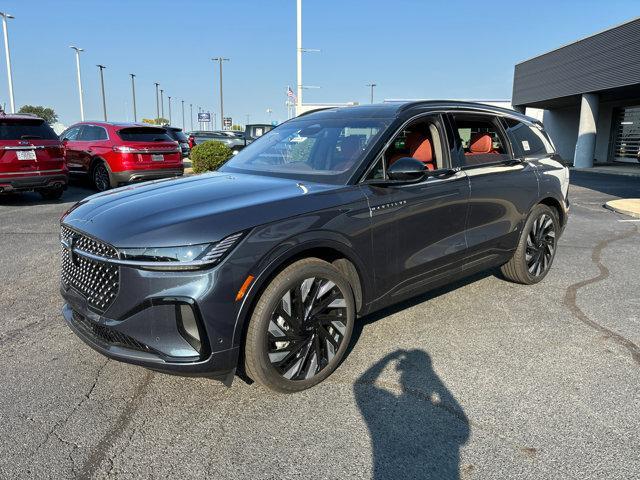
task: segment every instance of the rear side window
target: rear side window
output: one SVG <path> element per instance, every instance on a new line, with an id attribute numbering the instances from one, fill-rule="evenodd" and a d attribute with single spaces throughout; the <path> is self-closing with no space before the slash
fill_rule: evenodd
<path id="1" fill-rule="evenodd" d="M 461 114 L 452 114 L 455 124 L 456 132 L 464 150 L 463 164 L 468 166 L 495 163 L 504 161 L 509 159 L 510 155 L 507 149 L 506 141 L 495 117 L 487 115 Z"/>
<path id="2" fill-rule="evenodd" d="M 178 141 L 182 143 L 187 143 L 188 139 L 184 132 L 180 130 L 170 130 L 168 133 L 173 139 Z"/>
<path id="3" fill-rule="evenodd" d="M 136 142 L 150 142 L 173 141 L 171 137 L 168 135 L 164 129 L 149 127 L 131 127 L 122 129 L 117 132 L 120 137 L 123 141 Z"/>
<path id="4" fill-rule="evenodd" d="M 57 136 L 51 127 L 47 123 L 42 120 L 12 120 L 4 119 L 0 121 L 0 140 L 37 140 L 41 139 L 50 140 L 58 140 Z"/>
<path id="5" fill-rule="evenodd" d="M 108 136 L 106 131 L 103 127 L 88 125 L 83 125 L 77 140 L 86 141 L 107 140 Z"/>
<path id="6" fill-rule="evenodd" d="M 554 149 L 542 129 L 535 126 L 531 126 L 510 118 L 503 118 L 506 130 L 511 139 L 515 155 L 519 157 L 545 155 L 554 153 Z"/>

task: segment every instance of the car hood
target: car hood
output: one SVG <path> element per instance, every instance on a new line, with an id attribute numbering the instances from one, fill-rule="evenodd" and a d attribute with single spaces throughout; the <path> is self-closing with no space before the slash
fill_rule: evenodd
<path id="1" fill-rule="evenodd" d="M 174 180 L 162 180 L 124 187 L 88 197 L 74 206 L 63 219 L 63 223 L 118 247 L 161 246 L 187 245 L 217 241 L 231 234 L 265 223 L 331 206 L 339 200 L 340 195 L 332 201 L 328 193 L 346 187 L 263 176 L 214 172 L 207 174 Z"/>

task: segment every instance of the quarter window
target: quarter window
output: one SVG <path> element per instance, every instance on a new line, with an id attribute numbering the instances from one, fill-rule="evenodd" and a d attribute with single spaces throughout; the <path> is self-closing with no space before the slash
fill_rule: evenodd
<path id="1" fill-rule="evenodd" d="M 464 151 L 463 158 L 463 165 L 469 166 L 501 162 L 510 159 L 510 156 L 506 146 L 506 142 L 495 117 L 484 115 L 462 114 L 454 114 L 453 116 L 455 121 L 456 131 Z"/>
<path id="2" fill-rule="evenodd" d="M 78 140 L 82 141 L 86 141 L 107 140 L 107 134 L 104 128 L 97 126 L 88 125 L 84 125 L 78 138 Z"/>
<path id="3" fill-rule="evenodd" d="M 503 118 L 507 133 L 511 137 L 514 154 L 519 157 L 545 155 L 554 153 L 553 147 L 546 137 L 544 132 L 536 126 L 530 126 L 514 119 L 508 118 Z"/>

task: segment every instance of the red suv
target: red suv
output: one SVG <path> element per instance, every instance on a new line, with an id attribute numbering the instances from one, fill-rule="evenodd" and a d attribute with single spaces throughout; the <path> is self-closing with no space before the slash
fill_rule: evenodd
<path id="1" fill-rule="evenodd" d="M 83 122 L 71 126 L 61 135 L 65 158 L 69 173 L 89 175 L 98 191 L 102 191 L 128 183 L 183 175 L 184 170 L 180 148 L 177 142 L 170 138 L 164 128 L 142 124 L 95 122 Z"/>
<path id="2" fill-rule="evenodd" d="M 68 182 L 68 172 L 64 161 L 62 145 L 52 128 L 42 119 L 32 115 L 8 115 L 0 114 L 0 193 L 19 191 L 38 191 L 45 199 L 55 199 L 60 198 Z"/>

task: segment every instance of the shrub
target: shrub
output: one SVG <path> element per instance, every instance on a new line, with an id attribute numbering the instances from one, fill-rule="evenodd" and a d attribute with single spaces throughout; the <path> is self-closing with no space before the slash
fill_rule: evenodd
<path id="1" fill-rule="evenodd" d="M 202 173 L 208 171 L 214 171 L 221 167 L 227 160 L 232 157 L 232 150 L 220 141 L 207 141 L 193 147 L 191 150 L 190 158 L 192 162 L 193 173 Z"/>

